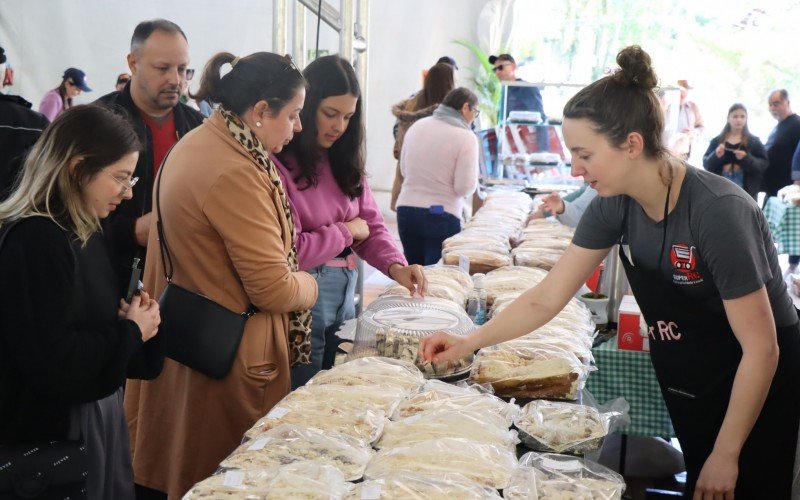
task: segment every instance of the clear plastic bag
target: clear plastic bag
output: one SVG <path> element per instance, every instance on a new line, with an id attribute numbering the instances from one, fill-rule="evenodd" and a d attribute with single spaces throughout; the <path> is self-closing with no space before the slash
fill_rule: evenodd
<path id="1" fill-rule="evenodd" d="M 563 255 L 563 251 L 557 250 L 557 251 L 534 248 L 518 247 L 512 250 L 513 264 L 517 266 L 535 267 L 549 271 Z"/>
<path id="2" fill-rule="evenodd" d="M 339 470 L 348 481 L 356 480 L 362 477 L 367 464 L 375 452 L 370 447 L 357 439 L 325 430 L 304 427 L 299 425 L 281 424 L 265 432 L 256 435 L 254 439 L 245 442 L 232 452 L 219 466 L 224 469 L 255 469 L 260 468 L 269 469 L 290 463 L 307 461 L 332 466 Z"/>
<path id="3" fill-rule="evenodd" d="M 441 409 L 421 413 L 395 421 L 389 421 L 386 425 L 382 436 L 375 445 L 376 449 L 393 448 L 412 445 L 419 442 L 448 438 L 460 438 L 473 441 L 493 444 L 511 449 L 519 443 L 516 431 L 509 430 L 507 421 L 502 417 L 493 413 L 472 411 L 461 409 L 457 410 Z"/>
<path id="4" fill-rule="evenodd" d="M 599 449 L 605 436 L 615 428 L 621 420 L 626 419 L 629 406 L 623 398 L 619 398 L 602 407 L 598 406 L 595 400 L 588 392 L 584 390 L 581 404 L 540 400 L 535 400 L 527 404 L 522 410 L 515 422 L 515 426 L 519 429 L 522 442 L 531 449 L 544 452 L 581 454 Z"/>
<path id="5" fill-rule="evenodd" d="M 477 384 L 491 384 L 497 396 L 575 400 L 579 390 L 583 388 L 587 374 L 593 369 L 583 364 L 573 353 L 552 346 L 507 348 L 501 345 L 480 350 L 474 361 L 470 379 Z"/>
<path id="6" fill-rule="evenodd" d="M 361 386 L 327 385 L 305 385 L 289 393 L 277 406 L 287 404 L 293 407 L 301 406 L 305 404 L 314 405 L 324 401 L 341 409 L 366 410 L 385 413 L 387 415 L 391 415 L 400 403 L 408 396 L 408 392 L 401 387 L 389 386 L 365 385 Z"/>
<path id="7" fill-rule="evenodd" d="M 466 230 L 444 240 L 442 245 L 443 249 L 466 246 L 475 247 L 485 247 L 487 246 L 501 248 L 505 248 L 506 252 L 511 250 L 509 239 L 496 234 L 472 232 Z"/>
<path id="8" fill-rule="evenodd" d="M 292 424 L 340 434 L 354 438 L 365 444 L 370 444 L 374 442 L 381 436 L 386 420 L 386 415 L 381 411 L 373 411 L 366 409 L 357 409 L 345 407 L 339 407 L 335 401 L 322 400 L 314 402 L 309 401 L 296 403 L 280 402 L 264 417 L 260 419 L 244 434 L 247 439 L 257 439 L 267 432 L 283 424 Z"/>
<path id="9" fill-rule="evenodd" d="M 410 446 L 388 449 L 378 452 L 368 465 L 365 476 L 368 480 L 403 473 L 409 473 L 437 479 L 447 474 L 454 473 L 461 474 L 471 481 L 488 488 L 501 489 L 506 488 L 517 466 L 515 454 L 505 447 L 484 443 L 480 443 L 462 439 L 446 438 L 440 440 L 420 442 Z"/>
<path id="10" fill-rule="evenodd" d="M 445 500 L 458 499 L 481 500 L 497 500 L 501 498 L 496 490 L 480 486 L 459 474 L 449 474 L 444 477 L 435 479 L 411 474 L 397 474 L 378 479 L 368 480 L 356 485 L 349 498 L 353 500 Z"/>
<path id="11" fill-rule="evenodd" d="M 510 427 L 520 410 L 518 405 L 506 402 L 490 393 L 487 389 L 481 386 L 458 386 L 431 379 L 419 393 L 400 403 L 391 418 L 397 420 L 409 417 L 426 412 L 444 410 L 479 412 L 500 416 Z"/>
<path id="12" fill-rule="evenodd" d="M 508 487 L 504 491 L 504 498 L 514 500 L 577 499 L 582 500 L 620 500 L 625 490 L 625 481 L 619 474 L 595 462 L 565 455 L 532 452 L 524 455 L 519 462 L 520 466 L 515 472 Z"/>
<path id="13" fill-rule="evenodd" d="M 483 281 L 483 285 L 487 292 L 487 304 L 491 306 L 499 296 L 516 298 L 527 290 L 539 284 L 546 276 L 546 272 L 539 269 L 514 266 L 505 267 L 489 272 L 485 277 Z"/>
<path id="14" fill-rule="evenodd" d="M 217 499 L 270 500 L 283 500 L 287 498 L 300 498 L 314 500 L 341 500 L 348 497 L 354 486 L 350 483 L 346 482 L 341 472 L 334 467 L 310 462 L 298 462 L 270 469 L 244 470 L 233 470 L 212 476 L 196 484 L 184 495 L 183 500 Z"/>
<path id="15" fill-rule="evenodd" d="M 443 262 L 447 265 L 458 265 L 461 257 L 469 259 L 470 265 L 470 274 L 481 273 L 487 273 L 495 269 L 506 266 L 511 265 L 511 256 L 506 252 L 494 251 L 485 249 L 459 247 L 446 250 L 443 254 Z"/>
<path id="16" fill-rule="evenodd" d="M 328 370 L 321 371 L 308 382 L 309 385 L 344 385 L 349 386 L 366 385 L 399 387 L 409 394 L 415 393 L 426 382 L 420 370 L 413 363 L 382 357 L 365 357 L 352 360 Z"/>
<path id="17" fill-rule="evenodd" d="M 473 287 L 472 280 L 468 273 L 456 266 L 427 266 L 423 270 L 425 276 L 428 282 L 428 286 L 426 296 L 446 299 L 456 304 L 460 307 L 464 307 L 468 296 Z M 396 283 L 390 285 L 381 293 L 381 297 L 388 296 L 392 296 L 409 297 L 409 290 L 403 286 Z"/>

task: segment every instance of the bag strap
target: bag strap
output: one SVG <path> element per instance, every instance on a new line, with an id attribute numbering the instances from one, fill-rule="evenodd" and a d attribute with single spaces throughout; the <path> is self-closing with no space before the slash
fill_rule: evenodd
<path id="1" fill-rule="evenodd" d="M 157 227 L 158 237 L 162 260 L 164 267 L 164 275 L 168 284 L 172 284 L 174 272 L 174 266 L 167 242 L 163 226 L 163 219 L 160 204 L 160 186 L 166 161 L 175 145 L 173 145 L 163 159 L 158 171 L 157 176 L 155 194 L 155 199 L 157 218 Z M 259 311 L 254 305 L 249 304 L 247 310 L 239 314 L 245 318 L 249 318 Z"/>

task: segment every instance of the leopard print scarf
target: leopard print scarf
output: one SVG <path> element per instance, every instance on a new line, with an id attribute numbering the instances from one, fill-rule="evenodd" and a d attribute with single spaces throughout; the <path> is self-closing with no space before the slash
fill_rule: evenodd
<path id="1" fill-rule="evenodd" d="M 295 227 L 292 212 L 277 169 L 255 134 L 237 115 L 220 106 L 218 110 L 224 119 L 231 136 L 239 142 L 265 172 L 280 194 L 283 211 L 291 231 L 292 246 L 287 257 L 290 268 L 294 273 L 299 269 L 297 256 Z M 310 363 L 311 345 L 311 324 L 312 320 L 310 310 L 289 312 L 289 331 L 291 366 Z"/>

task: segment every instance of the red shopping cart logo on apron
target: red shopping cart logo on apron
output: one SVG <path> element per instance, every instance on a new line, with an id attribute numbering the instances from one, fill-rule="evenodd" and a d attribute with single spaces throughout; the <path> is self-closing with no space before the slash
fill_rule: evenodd
<path id="1" fill-rule="evenodd" d="M 672 267 L 674 271 L 673 278 L 673 283 L 684 284 L 695 284 L 703 281 L 701 274 L 696 271 L 697 262 L 696 258 L 697 248 L 683 243 L 678 244 L 672 245 L 670 253 L 670 259 Z"/>

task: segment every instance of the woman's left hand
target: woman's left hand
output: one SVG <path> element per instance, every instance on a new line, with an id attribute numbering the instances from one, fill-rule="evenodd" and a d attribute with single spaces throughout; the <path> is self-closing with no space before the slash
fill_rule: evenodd
<path id="1" fill-rule="evenodd" d="M 712 452 L 707 459 L 702 469 L 694 490 L 693 500 L 715 500 L 719 499 L 732 500 L 734 497 L 734 492 L 739 470 L 737 457 L 717 452 Z"/>
<path id="2" fill-rule="evenodd" d="M 404 266 L 397 263 L 390 266 L 389 271 L 390 277 L 409 290 L 411 295 L 417 294 L 423 297 L 427 292 L 427 280 L 425 277 L 421 266 L 415 265 Z"/>
<path id="3" fill-rule="evenodd" d="M 733 152 L 737 160 L 741 160 L 745 157 L 747 156 L 747 152 L 743 150 L 737 150 Z"/>

